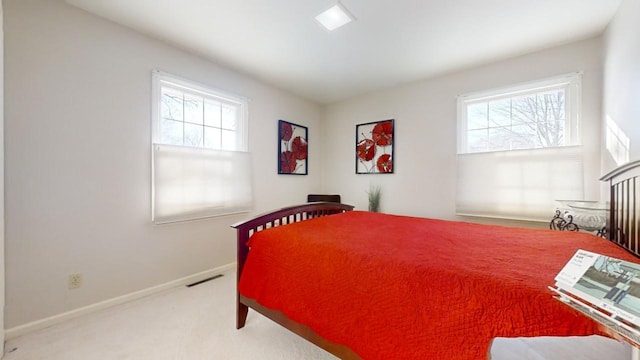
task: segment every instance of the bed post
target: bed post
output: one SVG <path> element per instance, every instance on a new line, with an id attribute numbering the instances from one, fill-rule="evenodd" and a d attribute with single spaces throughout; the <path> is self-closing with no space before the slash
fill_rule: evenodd
<path id="1" fill-rule="evenodd" d="M 237 229 L 237 284 L 239 283 L 241 275 L 249 249 L 247 242 L 249 238 L 249 230 L 242 226 L 238 226 Z M 236 329 L 239 329 L 245 326 L 248 311 L 247 305 L 241 303 L 240 298 L 240 294 L 236 285 Z"/>

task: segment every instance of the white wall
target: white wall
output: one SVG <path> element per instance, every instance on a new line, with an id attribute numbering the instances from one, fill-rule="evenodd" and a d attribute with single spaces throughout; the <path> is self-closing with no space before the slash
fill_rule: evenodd
<path id="1" fill-rule="evenodd" d="M 3 22 L 3 6 L 0 0 L 0 354 L 4 354 L 5 327 L 4 326 L 5 283 L 5 237 L 4 214 L 4 45 Z"/>
<path id="2" fill-rule="evenodd" d="M 268 209 L 305 201 L 307 193 L 320 191 L 320 106 L 281 91 L 69 6 L 62 1 L 4 0 L 5 46 L 6 220 L 6 328 L 11 328 L 230 263 L 235 261 L 235 234 L 229 225 L 248 216 L 233 216 L 154 227 L 150 222 L 150 118 L 151 70 L 158 69 L 250 98 L 250 149 L 254 155 L 255 212 L 262 212 Z M 309 176 L 277 176 L 277 119 L 284 119 L 310 127 Z M 67 290 L 67 275 L 78 272 L 84 275 L 84 285 L 80 289 Z"/>
<path id="3" fill-rule="evenodd" d="M 608 116 L 612 119 L 630 139 L 630 161 L 640 160 L 640 1 L 634 0 L 624 0 L 605 34 L 604 86 L 603 117 L 604 122 Z M 616 165 L 607 151 L 603 140 L 603 172 L 613 169 Z M 607 124 L 602 124 L 604 130 Z"/>
<path id="4" fill-rule="evenodd" d="M 456 95 L 493 88 L 578 71 L 584 71 L 582 111 L 583 141 L 587 154 L 585 163 L 586 179 L 590 179 L 586 186 L 586 194 L 588 199 L 599 199 L 600 154 L 601 72 L 601 37 L 587 40 L 432 79 L 420 81 L 373 93 L 328 106 L 326 110 L 323 138 L 325 151 L 323 181 L 326 191 L 342 194 L 345 202 L 350 203 L 361 209 L 367 209 L 367 198 L 366 191 L 370 183 L 381 184 L 383 188 L 381 207 L 384 212 L 443 218 L 455 218 L 456 138 Z M 395 118 L 395 174 L 355 175 L 355 124 Z"/>

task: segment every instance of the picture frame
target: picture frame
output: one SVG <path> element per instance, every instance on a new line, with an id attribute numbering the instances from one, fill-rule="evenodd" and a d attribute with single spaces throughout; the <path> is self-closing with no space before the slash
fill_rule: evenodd
<path id="1" fill-rule="evenodd" d="M 384 120 L 366 123 L 356 125 L 356 137 L 355 158 L 356 174 L 390 174 L 394 172 L 394 127 L 394 119 Z"/>
<path id="2" fill-rule="evenodd" d="M 278 174 L 295 175 L 308 175 L 308 128 L 285 120 L 278 120 Z"/>

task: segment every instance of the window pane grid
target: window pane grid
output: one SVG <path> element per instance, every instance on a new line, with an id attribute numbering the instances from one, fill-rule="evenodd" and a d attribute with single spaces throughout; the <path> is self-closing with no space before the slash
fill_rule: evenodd
<path id="1" fill-rule="evenodd" d="M 205 96 L 169 86 L 161 86 L 161 133 L 160 142 L 166 144 L 208 148 L 222 150 L 236 150 L 237 143 L 236 139 L 240 112 L 240 105 L 233 103 L 229 103 Z"/>
<path id="2" fill-rule="evenodd" d="M 466 138 L 466 152 L 472 153 L 476 152 L 497 151 L 565 146 L 564 136 L 566 119 L 565 90 L 561 89 L 547 89 L 541 92 L 523 93 L 513 97 L 498 97 L 467 103 L 466 108 Z"/>

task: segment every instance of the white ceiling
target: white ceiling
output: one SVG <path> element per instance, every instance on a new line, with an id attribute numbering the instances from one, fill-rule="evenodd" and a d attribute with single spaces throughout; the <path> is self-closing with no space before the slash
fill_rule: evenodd
<path id="1" fill-rule="evenodd" d="M 68 3 L 207 58 L 219 64 L 320 103 L 329 103 L 375 90 L 466 68 L 593 36 L 602 32 L 614 15 L 622 0 L 341 0 L 343 4 L 358 20 L 332 32 L 325 31 L 313 18 L 334 4 L 337 0 L 67 0 Z"/>

